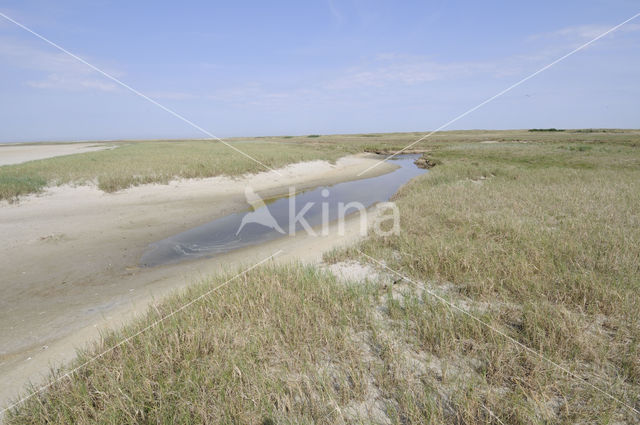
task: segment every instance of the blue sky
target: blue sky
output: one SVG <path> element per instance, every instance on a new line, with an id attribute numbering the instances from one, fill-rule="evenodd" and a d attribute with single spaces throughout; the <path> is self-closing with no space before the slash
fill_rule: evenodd
<path id="1" fill-rule="evenodd" d="M 426 131 L 437 127 L 611 27 L 640 12 L 638 1 L 622 0 L 513 2 L 509 1 L 357 1 L 353 0 L 224 2 L 208 1 L 175 2 L 141 1 L 8 1 L 0 3 L 1 11 L 219 136 L 289 135 L 319 133 Z M 0 17 L 0 141 L 202 137 L 201 133 Z M 450 129 L 495 129 L 545 127 L 640 127 L 640 17 L 617 31 L 452 125 Z"/>

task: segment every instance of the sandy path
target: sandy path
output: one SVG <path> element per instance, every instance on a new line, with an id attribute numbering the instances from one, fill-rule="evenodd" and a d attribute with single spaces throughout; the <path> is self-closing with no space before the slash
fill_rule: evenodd
<path id="1" fill-rule="evenodd" d="M 0 166 L 12 164 L 17 164 L 29 161 L 73 154 L 83 153 L 93 151 L 108 149 L 113 148 L 109 144 L 91 143 L 69 143 L 67 144 L 38 144 L 22 145 L 0 144 Z"/>
<path id="2" fill-rule="evenodd" d="M 74 358 L 75 348 L 96 337 L 100 328 L 119 325 L 145 309 L 152 300 L 213 273 L 258 261 L 279 249 L 285 250 L 276 261 L 289 261 L 294 258 L 313 261 L 319 259 L 322 253 L 338 244 L 351 242 L 359 237 L 359 220 L 350 220 L 345 236 L 313 237 L 302 234 L 213 258 L 148 269 L 137 268 L 138 260 L 148 244 L 229 213 L 246 209 L 244 189 L 247 184 L 266 197 L 287 193 L 290 184 L 299 189 L 354 179 L 356 174 L 379 160 L 373 156 L 359 155 L 342 158 L 334 165 L 321 161 L 294 164 L 280 170 L 282 177 L 270 171 L 235 179 L 221 177 L 173 182 L 169 185 L 151 185 L 138 187 L 109 195 L 89 186 L 53 188 L 43 195 L 29 197 L 16 204 L 0 203 L 0 231 L 2 242 L 0 249 L 0 290 L 3 296 L 0 302 L 0 407 L 19 392 L 27 381 L 40 382 L 51 366 Z M 386 173 L 396 166 L 386 164 L 375 169 L 378 174 Z"/>

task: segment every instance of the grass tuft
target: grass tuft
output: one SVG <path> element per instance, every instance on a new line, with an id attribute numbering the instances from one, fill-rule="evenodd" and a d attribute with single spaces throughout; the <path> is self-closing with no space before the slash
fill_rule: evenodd
<path id="1" fill-rule="evenodd" d="M 36 174 L 24 174 L 13 171 L 15 172 L 0 173 L 0 200 L 3 199 L 11 201 L 15 201 L 20 196 L 27 194 L 40 192 L 45 187 L 47 183 L 46 179 Z"/>

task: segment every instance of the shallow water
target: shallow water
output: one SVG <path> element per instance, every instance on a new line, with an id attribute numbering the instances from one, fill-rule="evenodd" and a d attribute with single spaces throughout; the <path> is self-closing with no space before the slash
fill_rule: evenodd
<path id="1" fill-rule="evenodd" d="M 268 241 L 306 230 L 301 220 L 293 220 L 291 227 L 289 217 L 295 217 L 300 214 L 309 226 L 316 228 L 326 222 L 333 222 L 340 217 L 340 204 L 344 207 L 353 202 L 360 203 L 365 209 L 379 202 L 388 201 L 404 183 L 427 171 L 418 167 L 413 163 L 420 155 L 412 154 L 399 156 L 390 160 L 400 168 L 384 175 L 315 188 L 290 196 L 273 199 L 264 199 L 264 205 L 228 215 L 154 243 L 150 245 L 142 256 L 141 265 L 148 267 L 174 263 L 186 260 L 209 257 Z M 346 213 L 357 213 L 357 209 L 349 208 Z M 320 229 L 315 229 L 318 234 Z"/>

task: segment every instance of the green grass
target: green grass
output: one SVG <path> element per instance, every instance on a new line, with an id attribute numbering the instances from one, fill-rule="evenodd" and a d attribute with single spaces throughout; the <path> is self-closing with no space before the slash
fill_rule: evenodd
<path id="1" fill-rule="evenodd" d="M 438 166 L 404 186 L 394 198 L 402 214 L 400 235 L 368 238 L 357 246 L 327 253 L 328 264 L 348 260 L 367 263 L 356 247 L 421 284 L 372 277 L 369 282 L 344 284 L 317 268 L 295 265 L 260 268 L 84 367 L 71 379 L 64 379 L 7 414 L 8 424 L 51 423 L 371 423 L 383 419 L 395 424 L 450 423 L 472 424 L 637 423 L 640 418 L 629 409 L 434 297 L 433 292 L 629 405 L 640 408 L 640 323 L 636 317 L 640 307 L 640 135 L 633 132 L 580 132 L 569 130 L 560 133 L 530 132 L 534 140 L 523 139 L 528 132 L 451 132 L 426 141 L 421 147 Z M 225 280 L 219 276 L 153 307 L 144 319 L 105 337 L 100 344 L 80 355 L 77 365 Z M 417 136 L 392 134 L 379 138 L 325 136 L 303 147 L 357 151 L 368 145 L 380 150 L 401 144 Z M 502 143 L 477 143 L 495 139 Z"/>
<path id="2" fill-rule="evenodd" d="M 396 198 L 401 213 L 402 233 L 395 237 L 367 239 L 359 248 L 414 279 L 431 282 L 434 288 L 446 290 L 447 297 L 477 307 L 476 313 L 487 323 L 638 409 L 640 400 L 639 310 L 640 272 L 640 221 L 640 148 L 635 144 L 595 144 L 586 149 L 567 149 L 563 144 L 473 144 L 444 146 L 429 156 L 442 163 L 403 188 Z M 462 368 L 472 369 L 473 391 L 459 383 L 441 386 L 464 406 L 486 406 L 506 423 L 540 423 L 613 422 L 636 423 L 638 416 L 599 392 L 550 365 L 415 289 L 410 296 L 390 309 L 390 318 L 412 350 L 429 352 Z M 363 258 L 353 249 L 329 255 L 331 261 Z M 462 414 L 466 423 L 482 423 L 480 413 L 472 410 Z"/>
<path id="3" fill-rule="evenodd" d="M 60 380 L 45 394 L 28 402 L 25 407 L 8 415 L 8 423 L 189 423 L 263 423 L 267 420 L 310 423 L 317 422 L 329 423 L 339 417 L 335 407 L 361 397 L 366 366 L 360 363 L 356 348 L 349 340 L 349 332 L 366 326 L 366 307 L 372 291 L 364 287 L 347 288 L 337 284 L 333 277 L 309 267 L 295 266 L 267 268 L 252 272 L 160 324 L 81 369 L 73 380 Z M 124 337 L 142 328 L 227 279 L 222 276 L 197 286 L 150 311 L 146 318 L 121 331 L 107 335 L 97 350 L 114 345 Z M 90 352 L 79 356 L 77 365 L 90 358 Z"/>
<path id="4" fill-rule="evenodd" d="M 39 175 L 37 172 L 25 175 L 18 170 L 8 170 L 5 172 L 0 173 L 0 199 L 15 199 L 20 196 L 32 193 L 39 193 L 47 184 L 47 180 Z"/>
<path id="5" fill-rule="evenodd" d="M 176 178 L 197 178 L 224 175 L 234 176 L 265 171 L 264 167 L 219 142 L 203 141 L 159 141 L 112 142 L 116 149 L 77 154 L 34 161 L 23 164 L 0 166 L 0 200 L 15 200 L 24 195 L 38 192 L 49 186 L 65 184 L 96 184 L 102 191 L 113 192 L 137 185 L 152 183 L 166 183 Z M 253 138 L 251 143 L 238 143 L 237 147 L 271 168 L 279 167 L 296 162 L 319 159 L 333 160 L 348 154 L 360 152 L 396 152 L 421 137 L 423 133 L 404 133 L 339 135 L 312 135 L 296 138 L 289 136 Z M 590 149 L 592 145 L 598 145 L 600 150 L 640 145 L 640 131 L 630 130 L 590 130 L 566 130 L 562 132 L 531 132 L 524 130 L 496 131 L 451 131 L 437 133 L 414 147 L 418 149 L 439 150 L 443 145 L 456 146 L 462 155 L 467 147 L 481 141 L 492 140 L 504 142 L 533 142 L 559 149 Z"/>
<path id="6" fill-rule="evenodd" d="M 198 178 L 222 175 L 236 176 L 241 174 L 267 171 L 261 165 L 225 146 L 220 143 L 205 141 L 152 141 L 148 142 L 118 142 L 115 149 L 63 156 L 13 165 L 0 166 L 0 199 L 14 200 L 20 196 L 38 191 L 47 185 L 76 184 L 94 183 L 103 191 L 112 192 L 138 185 L 152 183 L 167 183 L 174 178 Z M 272 143 L 257 142 L 239 144 L 238 148 L 271 168 L 276 168 L 292 163 L 317 159 L 334 160 L 350 152 L 326 146 L 304 147 L 299 145 L 282 143 L 276 146 Z"/>

